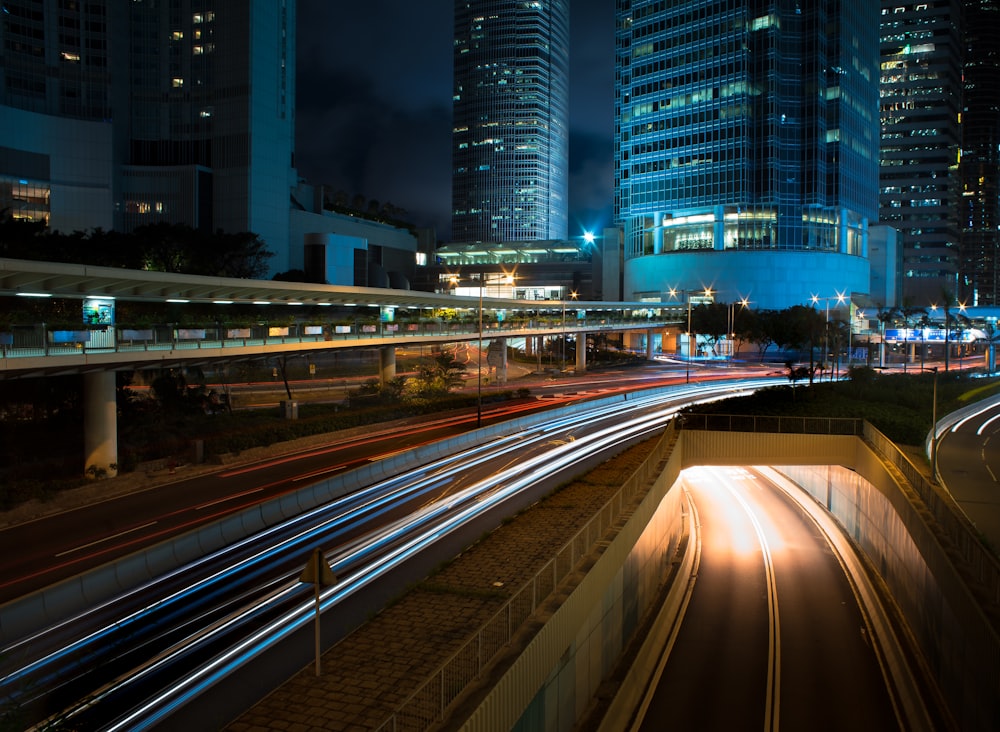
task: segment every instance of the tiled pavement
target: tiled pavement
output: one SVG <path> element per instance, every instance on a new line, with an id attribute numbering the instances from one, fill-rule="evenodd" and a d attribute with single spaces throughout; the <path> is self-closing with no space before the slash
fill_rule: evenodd
<path id="1" fill-rule="evenodd" d="M 529 581 L 600 509 L 636 469 L 650 446 L 641 444 L 577 480 L 493 532 L 322 655 L 322 676 L 316 677 L 312 663 L 226 727 L 229 732 L 307 732 L 330 731 L 359 732 L 376 729 L 427 679 L 506 602 L 508 596 Z"/>

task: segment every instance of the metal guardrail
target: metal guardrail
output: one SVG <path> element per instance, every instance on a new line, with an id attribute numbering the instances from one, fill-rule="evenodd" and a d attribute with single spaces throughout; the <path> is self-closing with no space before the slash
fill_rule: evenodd
<path id="1" fill-rule="evenodd" d="M 355 321 L 347 324 L 328 323 L 319 325 L 300 323 L 284 326 L 261 324 L 239 327 L 222 325 L 207 327 L 160 324 L 138 328 L 125 328 L 118 326 L 81 327 L 77 329 L 56 329 L 44 323 L 12 326 L 9 331 L 0 333 L 0 358 L 65 356 L 95 353 L 133 353 L 147 351 L 174 351 L 192 349 L 212 349 L 327 342 L 344 344 L 374 339 L 420 340 L 425 338 L 474 337 L 492 338 L 527 332 L 586 332 L 659 327 L 663 322 L 602 316 L 582 318 L 565 321 L 549 318 L 515 319 L 485 324 L 481 332 L 477 323 L 449 322 L 402 322 L 396 323 Z"/>
<path id="2" fill-rule="evenodd" d="M 951 543 L 972 576 L 980 585 L 994 604 L 1000 604 L 1000 559 L 984 544 L 982 539 L 952 499 L 936 490 L 934 486 L 898 447 L 873 426 L 864 422 L 864 439 L 884 458 L 900 471 L 917 494 Z"/>
<path id="3" fill-rule="evenodd" d="M 1000 603 L 1000 560 L 983 541 L 952 499 L 935 489 L 934 485 L 895 444 L 864 419 L 809 417 L 708 414 L 683 414 L 678 419 L 680 428 L 698 430 L 850 435 L 861 437 L 882 457 L 899 470 L 926 506 L 937 523 L 954 546 L 973 577 L 980 583 L 994 603 Z"/>
<path id="4" fill-rule="evenodd" d="M 1000 562 L 984 546 L 954 506 L 949 504 L 897 446 L 863 419 L 845 418 L 687 414 L 670 424 L 650 455 L 626 484 L 574 538 L 508 601 L 501 610 L 419 688 L 374 732 L 421 732 L 443 718 L 447 709 L 471 683 L 479 678 L 487 666 L 530 616 L 603 536 L 640 489 L 647 484 L 669 448 L 676 425 L 684 429 L 850 435 L 861 437 L 880 455 L 901 471 L 956 547 L 963 560 L 996 602 L 1000 602 Z"/>
<path id="5" fill-rule="evenodd" d="M 864 420 L 853 418 L 841 418 L 785 416 L 713 414 L 696 414 L 682 414 L 678 419 L 681 429 L 695 430 L 755 432 L 797 434 L 817 434 L 862 436 Z"/>
<path id="6" fill-rule="evenodd" d="M 521 587 L 487 623 L 455 653 L 384 722 L 374 732 L 421 732 L 442 719 L 449 706 L 478 678 L 497 655 L 512 639 L 525 622 L 592 550 L 618 520 L 639 492 L 645 488 L 658 473 L 658 466 L 666 454 L 674 435 L 674 427 L 671 421 L 647 458 L 619 490 L 577 534 L 556 553 L 534 577 Z"/>

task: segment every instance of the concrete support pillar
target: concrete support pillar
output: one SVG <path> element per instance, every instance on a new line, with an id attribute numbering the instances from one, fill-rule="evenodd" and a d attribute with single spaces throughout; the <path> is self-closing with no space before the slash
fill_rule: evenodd
<path id="1" fill-rule="evenodd" d="M 396 359 L 394 346 L 383 346 L 379 348 L 379 374 L 380 384 L 384 385 L 396 377 Z"/>
<path id="2" fill-rule="evenodd" d="M 109 477 L 117 476 L 117 428 L 116 375 L 112 370 L 84 374 L 84 467 L 85 471 L 91 468 L 98 472 L 95 476 L 103 474 Z"/>
<path id="3" fill-rule="evenodd" d="M 507 384 L 508 374 L 508 359 L 507 338 L 503 337 L 496 340 L 499 342 L 499 357 L 496 369 L 496 378 L 498 384 L 503 385 Z"/>
<path id="4" fill-rule="evenodd" d="M 646 352 L 645 356 L 646 360 L 653 360 L 653 355 L 654 351 L 653 347 L 654 331 L 651 329 L 647 329 L 646 334 Z"/>
<path id="5" fill-rule="evenodd" d="M 575 337 L 576 341 L 576 361 L 575 370 L 578 375 L 586 372 L 586 361 L 587 339 L 586 333 L 577 333 Z"/>
<path id="6" fill-rule="evenodd" d="M 530 336 L 525 336 L 525 356 L 530 357 L 534 355 L 535 351 L 535 339 Z"/>

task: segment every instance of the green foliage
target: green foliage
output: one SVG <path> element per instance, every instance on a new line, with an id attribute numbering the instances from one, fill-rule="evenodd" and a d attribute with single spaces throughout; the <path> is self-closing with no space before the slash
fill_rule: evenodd
<path id="1" fill-rule="evenodd" d="M 894 442 L 905 445 L 921 445 L 930 431 L 933 413 L 934 375 L 930 373 L 914 374 L 883 374 L 868 368 L 851 369 L 851 379 L 843 382 L 826 382 L 814 384 L 807 389 L 808 399 L 796 399 L 796 393 L 803 387 L 772 387 L 746 396 L 686 408 L 685 412 L 696 413 L 810 416 L 859 418 L 867 420 Z M 938 416 L 944 415 L 961 407 L 966 394 L 973 391 L 983 395 L 983 390 L 1000 390 L 1000 378 L 994 379 L 986 386 L 965 374 L 953 373 L 938 373 Z"/>
<path id="2" fill-rule="evenodd" d="M 211 233 L 180 224 L 158 223 L 140 227 L 130 234 L 99 229 L 88 232 L 76 231 L 69 234 L 48 230 L 37 224 L 11 220 L 9 214 L 0 220 L 0 257 L 105 266 L 130 269 L 253 279 L 261 279 L 268 271 L 268 259 L 273 256 L 258 235 L 250 232 L 228 233 L 220 231 Z"/>

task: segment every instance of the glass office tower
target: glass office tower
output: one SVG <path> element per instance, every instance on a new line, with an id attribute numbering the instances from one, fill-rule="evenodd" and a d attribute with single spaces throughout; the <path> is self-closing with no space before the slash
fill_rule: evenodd
<path id="1" fill-rule="evenodd" d="M 532 3 L 512 0 L 470 0 L 456 2 L 454 54 L 452 240 L 498 242 L 566 239 L 567 232 L 569 0 L 540 0 Z"/>
<path id="2" fill-rule="evenodd" d="M 811 297 L 868 292 L 867 228 L 877 215 L 879 126 L 878 111 L 879 54 L 878 5 L 861 1 L 617 0 L 615 113 L 616 218 L 624 233 L 625 299 L 669 301 L 680 293 L 710 288 L 722 302 L 748 297 L 755 307 L 778 308 L 807 303 Z"/>
<path id="3" fill-rule="evenodd" d="M 964 99 L 962 120 L 963 152 L 960 169 L 962 185 L 961 210 L 961 277 L 956 296 L 969 305 L 1000 306 L 1000 188 L 1000 43 L 1000 2 L 996 0 L 967 0 L 964 4 Z"/>
<path id="4" fill-rule="evenodd" d="M 957 0 L 904 4 L 883 0 L 881 10 L 881 108 L 882 132 L 880 178 L 880 221 L 897 229 L 903 249 L 903 303 L 923 308 L 941 300 L 942 289 L 955 293 L 959 248 L 958 202 L 959 190 L 957 171 L 959 158 L 962 72 L 959 28 L 960 8 Z"/>

